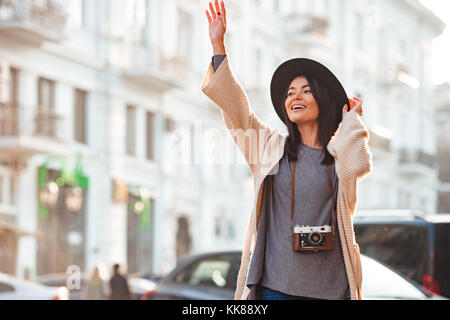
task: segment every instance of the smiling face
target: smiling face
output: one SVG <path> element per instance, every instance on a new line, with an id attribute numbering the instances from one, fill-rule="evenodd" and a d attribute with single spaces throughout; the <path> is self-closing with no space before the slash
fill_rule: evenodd
<path id="1" fill-rule="evenodd" d="M 292 81 L 289 87 L 286 98 L 285 102 L 285 106 L 287 114 L 290 120 L 291 121 L 300 125 L 307 122 L 317 122 L 319 114 L 319 109 L 318 104 L 315 99 L 310 86 L 307 79 L 303 76 L 299 76 Z"/>

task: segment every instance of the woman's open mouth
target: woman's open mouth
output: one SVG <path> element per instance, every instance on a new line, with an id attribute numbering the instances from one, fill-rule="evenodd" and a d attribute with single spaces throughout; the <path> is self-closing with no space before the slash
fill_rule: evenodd
<path id="1" fill-rule="evenodd" d="M 295 106 L 294 104 L 291 108 L 292 111 L 294 112 L 303 111 L 301 110 L 306 110 L 307 108 L 306 106 L 297 104 Z"/>

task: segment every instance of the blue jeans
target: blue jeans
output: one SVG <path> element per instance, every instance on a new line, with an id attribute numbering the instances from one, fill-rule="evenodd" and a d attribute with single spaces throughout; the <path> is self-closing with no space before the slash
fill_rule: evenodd
<path id="1" fill-rule="evenodd" d="M 282 293 L 263 286 L 260 286 L 260 290 L 261 300 L 321 300 L 321 299 L 299 296 L 294 296 Z"/>

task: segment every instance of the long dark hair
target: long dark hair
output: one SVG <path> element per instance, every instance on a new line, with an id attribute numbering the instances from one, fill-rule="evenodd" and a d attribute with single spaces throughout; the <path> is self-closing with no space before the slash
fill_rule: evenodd
<path id="1" fill-rule="evenodd" d="M 294 76 L 289 83 L 297 77 L 304 76 L 307 80 L 319 108 L 318 124 L 319 130 L 319 137 L 324 155 L 321 165 L 327 165 L 332 164 L 334 160 L 333 156 L 328 151 L 326 147 L 337 129 L 342 119 L 342 114 L 337 107 L 336 102 L 332 97 L 327 87 L 322 82 L 307 74 Z M 292 122 L 289 118 L 284 105 L 284 102 L 287 97 L 289 86 L 284 91 L 283 109 L 284 122 L 287 127 L 289 135 L 286 142 L 284 152 L 288 154 L 289 161 L 298 160 L 298 152 L 302 139 L 296 123 Z"/>

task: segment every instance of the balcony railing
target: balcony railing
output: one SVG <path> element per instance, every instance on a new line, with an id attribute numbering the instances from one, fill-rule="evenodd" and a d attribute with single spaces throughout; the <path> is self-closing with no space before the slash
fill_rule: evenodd
<path id="1" fill-rule="evenodd" d="M 370 134 L 369 144 L 372 148 L 373 147 L 377 148 L 386 152 L 390 152 L 391 146 L 391 139 L 388 138 L 381 135 L 376 134 L 375 132 L 371 131 Z"/>
<path id="2" fill-rule="evenodd" d="M 29 108 L 22 108 L 9 105 L 0 105 L 0 139 L 6 137 L 20 137 L 24 136 L 43 137 L 50 138 L 54 140 L 63 140 L 62 131 L 64 127 L 63 118 L 50 108 L 39 107 L 35 109 Z"/>
<path id="3" fill-rule="evenodd" d="M 369 145 L 385 152 L 389 152 L 391 151 L 392 131 L 380 125 L 376 124 L 371 126 L 370 131 L 369 141 Z"/>
<path id="4" fill-rule="evenodd" d="M 22 40 L 40 44 L 45 41 L 58 41 L 62 39 L 64 26 L 65 27 L 67 15 L 64 13 L 63 8 L 59 3 L 54 0 L 0 0 L 0 32 Z"/>
<path id="5" fill-rule="evenodd" d="M 400 149 L 399 152 L 399 161 L 400 165 L 419 165 L 427 167 L 433 169 L 438 169 L 438 161 L 436 156 L 432 155 L 421 150 L 413 149 L 414 150 L 406 149 Z"/>
<path id="6" fill-rule="evenodd" d="M 125 67 L 124 76 L 144 83 L 151 86 L 157 90 L 165 91 L 172 88 L 181 87 L 183 81 L 187 81 L 189 76 L 189 70 L 187 62 L 182 56 L 166 57 L 161 50 L 161 49 L 156 46 L 136 46 L 125 47 L 125 54 L 127 58 Z"/>
<path id="7" fill-rule="evenodd" d="M 306 14 L 294 13 L 286 16 L 287 24 L 287 32 L 293 39 L 296 43 L 314 46 L 319 45 L 326 45 L 328 42 L 328 37 L 327 35 L 329 26 L 329 22 L 328 17 L 324 16 L 320 16 L 311 14 Z"/>
<path id="8" fill-rule="evenodd" d="M 26 108 L 14 106 L 10 104 L 0 104 L 0 160 L 6 160 L 23 159 L 38 154 L 51 153 L 51 154 L 64 156 L 68 154 L 70 146 L 67 144 L 68 138 L 66 137 L 67 129 L 64 118 L 57 114 L 51 109 L 42 107 Z"/>
<path id="9" fill-rule="evenodd" d="M 406 89 L 415 89 L 419 88 L 420 84 L 418 80 L 411 74 L 410 69 L 404 61 L 404 59 L 398 56 L 382 56 L 383 61 L 382 65 L 378 70 L 378 76 L 380 80 L 380 84 L 386 88 L 395 87 Z"/>

